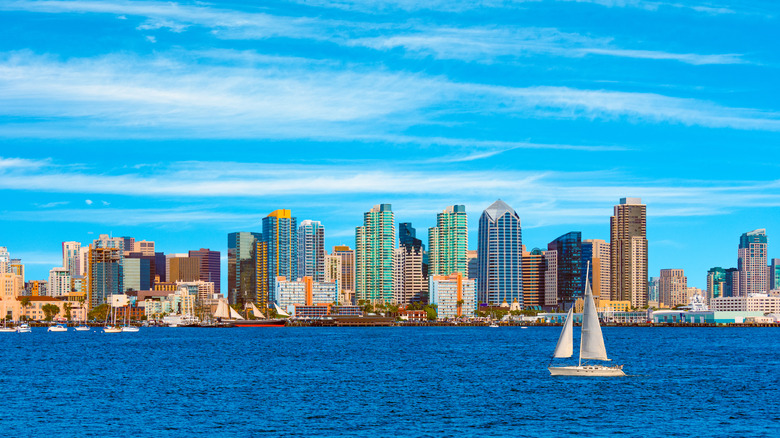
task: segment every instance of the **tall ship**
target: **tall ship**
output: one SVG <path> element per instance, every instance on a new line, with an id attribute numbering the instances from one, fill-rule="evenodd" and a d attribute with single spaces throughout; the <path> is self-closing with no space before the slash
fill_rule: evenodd
<path id="1" fill-rule="evenodd" d="M 228 305 L 226 300 L 221 299 L 218 303 L 214 316 L 220 323 L 225 323 L 230 324 L 236 327 L 282 327 L 286 325 L 287 320 L 283 318 L 268 318 L 256 307 L 254 303 L 250 302 L 246 305 L 246 309 L 247 318 L 245 318 L 234 309 Z M 250 312 L 255 318 L 249 318 Z"/>

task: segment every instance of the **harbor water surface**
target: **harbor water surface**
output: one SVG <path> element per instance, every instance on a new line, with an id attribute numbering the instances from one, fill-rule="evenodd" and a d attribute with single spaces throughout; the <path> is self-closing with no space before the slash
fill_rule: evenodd
<path id="1" fill-rule="evenodd" d="M 0 335 L 0 428 L 6 436 L 57 437 L 130 436 L 214 436 L 218 437 L 295 436 L 413 437 L 424 436 L 661 436 L 777 436 L 780 431 L 780 330 L 769 328 L 604 328 L 608 354 L 630 375 L 622 378 L 581 378 L 551 377 L 546 369 L 560 329 L 555 327 L 419 327 L 421 328 L 244 328 L 240 329 L 144 328 L 138 333 L 105 334 L 95 329 L 91 332 L 48 333 L 41 327 L 28 334 Z"/>

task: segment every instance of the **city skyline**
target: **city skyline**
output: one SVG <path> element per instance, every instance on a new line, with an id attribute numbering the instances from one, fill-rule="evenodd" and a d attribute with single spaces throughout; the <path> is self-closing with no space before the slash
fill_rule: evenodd
<path id="1" fill-rule="evenodd" d="M 641 1 L 437 2 L 424 7 L 408 2 L 269 2 L 261 8 L 250 2 L 210 5 L 192 1 L 39 2 L 22 0 L 0 3 L 0 99 L 0 193 L 2 197 L 0 244 L 24 261 L 28 279 L 46 279 L 50 268 L 60 266 L 61 241 L 90 242 L 102 233 L 152 240 L 167 254 L 207 248 L 222 252 L 223 289 L 227 276 L 225 235 L 238 231 L 262 232 L 261 219 L 270 211 L 289 208 L 299 220 L 319 220 L 325 228 L 325 246 L 354 245 L 354 230 L 366 210 L 379 203 L 393 204 L 396 222 L 412 222 L 424 244 L 438 213 L 451 204 L 467 206 L 469 250 L 476 250 L 479 213 L 500 197 L 520 215 L 526 249 L 543 248 L 556 237 L 579 230 L 583 239 L 610 240 L 609 219 L 617 199 L 637 196 L 647 205 L 648 275 L 657 276 L 661 269 L 685 269 L 689 284 L 704 289 L 710 267 L 736 267 L 738 236 L 753 229 L 767 229 L 771 260 L 780 199 L 776 145 L 780 139 L 775 4 L 696 1 L 683 5 Z"/>

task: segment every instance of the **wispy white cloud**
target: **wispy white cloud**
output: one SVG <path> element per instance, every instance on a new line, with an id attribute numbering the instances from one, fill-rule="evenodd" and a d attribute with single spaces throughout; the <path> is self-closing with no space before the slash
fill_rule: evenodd
<path id="1" fill-rule="evenodd" d="M 589 55 L 599 55 L 630 58 L 660 60 L 672 60 L 696 65 L 711 64 L 741 64 L 747 62 L 738 54 L 715 54 L 671 53 L 663 51 L 625 49 L 615 46 L 612 38 L 596 38 L 558 30 L 553 28 L 509 28 L 504 26 L 500 27 L 467 28 L 441 27 L 418 28 L 409 33 L 350 39 L 346 44 L 370 47 L 379 50 L 402 48 L 409 52 L 432 56 L 439 59 L 454 59 L 490 63 L 499 62 L 536 54 L 542 54 L 569 57 L 581 57 Z"/>
<path id="2" fill-rule="evenodd" d="M 485 8 L 523 8 L 535 3 L 541 3 L 545 0 L 431 0 L 423 2 L 412 0 L 296 0 L 300 3 L 322 7 L 338 8 L 373 13 L 386 13 L 392 11 L 419 11 L 428 10 L 450 12 L 462 12 Z M 590 4 L 612 8 L 631 8 L 649 11 L 657 11 L 665 9 L 689 10 L 710 15 L 733 14 L 737 12 L 728 6 L 714 4 L 710 2 L 689 1 L 683 2 L 669 2 L 646 0 L 553 0 L 562 3 L 577 3 Z"/>
<path id="3" fill-rule="evenodd" d="M 11 169 L 22 169 L 37 168 L 49 165 L 52 162 L 49 160 L 35 160 L 20 158 L 7 158 L 0 156 L 0 171 Z"/>
<path id="4" fill-rule="evenodd" d="M 661 50 L 640 50 L 615 46 L 610 38 L 598 38 L 547 28 L 499 28 L 437 27 L 421 26 L 415 23 L 385 23 L 330 20 L 314 17 L 292 17 L 267 13 L 232 10 L 203 5 L 187 5 L 169 2 L 135 2 L 119 1 L 97 2 L 73 1 L 39 1 L 15 0 L 0 5 L 0 10 L 22 10 L 45 13 L 69 12 L 118 14 L 145 17 L 145 22 L 137 28 L 142 31 L 166 29 L 180 34 L 192 26 L 211 28 L 214 36 L 225 39 L 263 39 L 273 37 L 319 40 L 350 46 L 361 46 L 384 50 L 401 47 L 410 52 L 431 55 L 437 58 L 484 62 L 492 62 L 537 54 L 572 57 L 598 55 L 656 60 L 672 60 L 696 65 L 709 64 L 740 64 L 746 62 L 740 54 L 712 54 L 672 53 Z M 406 10 L 427 9 L 460 11 L 477 7 L 512 7 L 512 2 L 485 1 L 479 2 L 407 2 L 403 0 L 350 4 L 352 8 L 367 7 L 370 12 L 392 7 Z M 649 10 L 665 7 L 683 8 L 683 4 L 624 0 L 570 0 L 614 7 L 638 7 Z M 721 13 L 727 9 L 691 4 L 690 9 Z M 342 7 L 352 2 L 321 2 L 317 5 Z M 146 39 L 153 43 L 157 41 L 155 36 L 149 34 Z"/>
<path id="5" fill-rule="evenodd" d="M 60 206 L 67 205 L 71 202 L 68 201 L 55 201 L 57 202 L 52 202 L 41 204 L 35 204 L 37 207 L 46 209 Z"/>
<path id="6" fill-rule="evenodd" d="M 675 123 L 716 128 L 780 131 L 780 116 L 776 113 L 753 109 L 724 107 L 712 102 L 657 94 L 542 86 L 518 88 L 452 82 L 445 78 L 364 68 L 344 70 L 328 68 L 278 68 L 272 65 L 254 68 L 203 64 L 161 56 L 147 60 L 117 55 L 91 59 L 74 59 L 63 61 L 22 52 L 0 56 L 0 114 L 29 119 L 27 123 L 6 123 L 0 126 L 0 136 L 10 137 L 185 138 L 306 138 L 322 140 L 367 139 L 406 142 L 466 142 L 470 139 L 422 139 L 400 135 L 408 127 L 443 122 L 465 113 L 526 118 L 550 118 L 614 120 L 649 123 Z M 516 147 L 530 147 L 534 145 L 515 143 Z"/>
<path id="7" fill-rule="evenodd" d="M 626 176 L 610 172 L 546 172 L 442 170 L 387 163 L 382 170 L 365 170 L 377 166 L 353 165 L 298 165 L 195 161 L 173 163 L 157 169 L 152 177 L 147 172 L 133 171 L 118 175 L 118 169 L 104 175 L 87 170 L 70 170 L 54 167 L 42 170 L 5 172 L 0 179 L 0 189 L 67 193 L 107 194 L 154 198 L 167 197 L 210 198 L 268 198 L 292 196 L 307 197 L 352 195 L 369 195 L 374 198 L 385 196 L 403 196 L 411 199 L 446 198 L 454 195 L 470 199 L 485 199 L 501 193 L 514 194 L 513 199 L 519 203 L 559 202 L 572 203 L 610 203 L 627 193 L 634 193 L 656 204 L 675 205 L 674 215 L 697 215 L 724 207 L 757 206 L 780 206 L 780 181 L 730 182 L 655 180 L 632 179 L 633 184 L 615 184 L 614 181 L 627 181 Z M 115 209 L 90 209 L 86 211 L 115 211 Z M 540 208 L 559 208 L 550 204 L 543 204 Z"/>
<path id="8" fill-rule="evenodd" d="M 123 209 L 109 208 L 96 210 L 84 208 L 82 209 L 58 209 L 55 215 L 42 216 L 38 211 L 15 211 L 13 219 L 0 214 L 0 220 L 10 220 L 32 222 L 92 223 L 106 225 L 129 226 L 168 224 L 238 224 L 258 223 L 258 214 L 227 213 L 204 209 L 180 208 L 131 208 Z"/>
<path id="9" fill-rule="evenodd" d="M 85 202 L 86 205 L 92 205 L 93 203 L 93 201 L 89 199 L 86 199 Z"/>

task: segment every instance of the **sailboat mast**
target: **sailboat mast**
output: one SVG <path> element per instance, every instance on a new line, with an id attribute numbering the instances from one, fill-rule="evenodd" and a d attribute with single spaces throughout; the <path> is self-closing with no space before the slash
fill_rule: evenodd
<path id="1" fill-rule="evenodd" d="M 581 320 L 581 330 L 580 347 L 579 362 L 578 366 L 581 366 L 582 356 L 582 349 L 583 341 L 585 333 L 585 326 L 584 322 L 585 310 L 588 307 L 584 305 L 583 308 L 583 314 Z M 589 279 L 589 265 L 590 261 L 588 261 L 586 267 L 585 295 L 587 292 L 587 287 Z M 583 304 L 586 299 L 588 297 L 583 297 Z"/>

